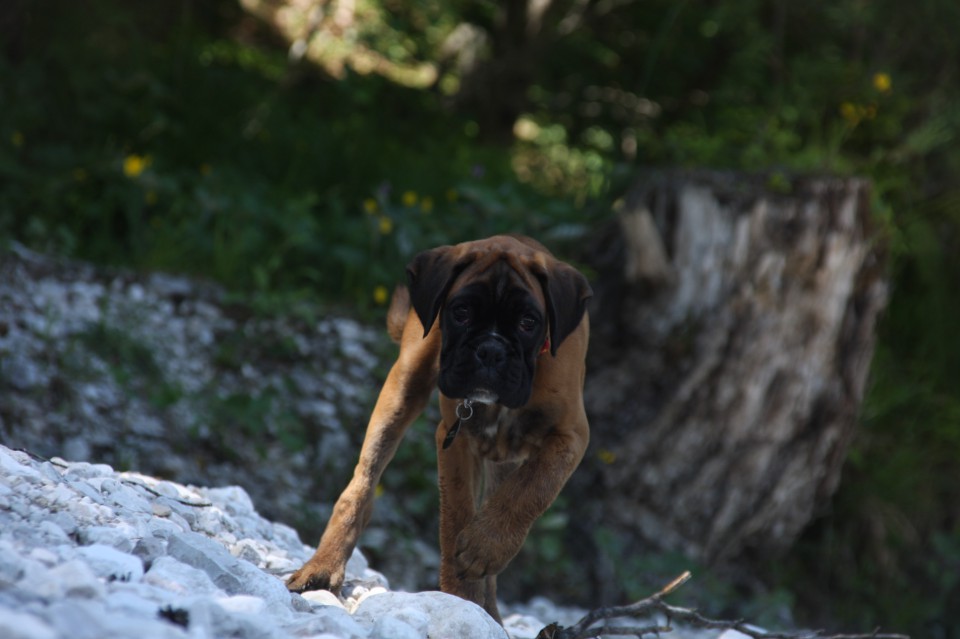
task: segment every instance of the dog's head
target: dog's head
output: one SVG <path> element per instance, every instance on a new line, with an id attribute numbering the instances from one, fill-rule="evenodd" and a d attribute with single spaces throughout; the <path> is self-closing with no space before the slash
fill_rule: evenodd
<path id="1" fill-rule="evenodd" d="M 442 335 L 439 388 L 449 398 L 465 398 L 517 408 L 526 404 L 530 397 L 537 359 L 543 352 L 555 356 L 561 343 L 582 321 L 587 301 L 592 293 L 586 278 L 572 267 L 555 259 L 542 245 L 526 237 L 496 236 L 489 239 L 433 249 L 416 255 L 407 268 L 411 303 L 428 335 L 438 316 Z"/>

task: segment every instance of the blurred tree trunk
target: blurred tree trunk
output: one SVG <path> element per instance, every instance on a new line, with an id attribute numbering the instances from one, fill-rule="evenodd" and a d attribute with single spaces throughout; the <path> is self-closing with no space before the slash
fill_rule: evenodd
<path id="1" fill-rule="evenodd" d="M 763 556 L 789 545 L 834 492 L 857 418 L 873 349 L 875 320 L 885 303 L 884 256 L 871 232 L 868 183 L 857 179 L 761 179 L 715 173 L 656 174 L 638 183 L 625 198 L 618 220 L 599 237 L 588 260 L 597 270 L 586 394 L 593 432 L 594 465 L 604 489 L 602 521 L 655 547 L 682 551 L 704 561 L 732 559 L 748 553 Z"/>
<path id="2" fill-rule="evenodd" d="M 480 15 L 468 16 L 485 35 L 483 42 L 488 49 L 488 56 L 469 53 L 474 62 L 464 69 L 455 101 L 458 109 L 476 115 L 482 137 L 492 141 L 512 141 L 514 123 L 527 108 L 528 91 L 534 80 L 538 65 L 555 41 L 575 31 L 593 9 L 595 3 L 569 0 L 507 0 L 496 5 L 491 20 L 482 19 Z"/>

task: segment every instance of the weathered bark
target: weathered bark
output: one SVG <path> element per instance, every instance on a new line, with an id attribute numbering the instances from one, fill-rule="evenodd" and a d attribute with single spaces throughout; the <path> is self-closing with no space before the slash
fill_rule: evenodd
<path id="1" fill-rule="evenodd" d="M 600 237 L 589 258 L 598 272 L 586 394 L 596 448 L 609 450 L 599 476 L 606 487 L 603 520 L 660 548 L 679 550 L 705 561 L 732 559 L 750 550 L 765 554 L 788 546 L 835 490 L 862 399 L 874 342 L 874 323 L 887 298 L 882 255 L 871 232 L 868 183 L 857 179 L 799 178 L 775 192 L 764 188 L 762 179 L 715 173 L 656 174 L 636 185 L 626 198 L 618 220 Z"/>

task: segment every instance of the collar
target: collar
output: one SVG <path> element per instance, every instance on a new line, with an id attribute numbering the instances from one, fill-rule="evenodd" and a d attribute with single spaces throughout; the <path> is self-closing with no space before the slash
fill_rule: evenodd
<path id="1" fill-rule="evenodd" d="M 550 336 L 546 337 L 543 345 L 539 352 L 539 355 L 542 355 L 550 351 L 550 341 L 549 337 Z"/>

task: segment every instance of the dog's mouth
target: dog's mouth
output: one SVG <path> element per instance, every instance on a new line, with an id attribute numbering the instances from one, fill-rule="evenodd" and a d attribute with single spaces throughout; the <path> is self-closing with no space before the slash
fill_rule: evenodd
<path id="1" fill-rule="evenodd" d="M 466 399 L 471 400 L 469 401 L 485 404 L 495 404 L 499 398 L 497 394 L 485 389 L 479 388 L 481 389 L 476 389 L 469 393 Z"/>

